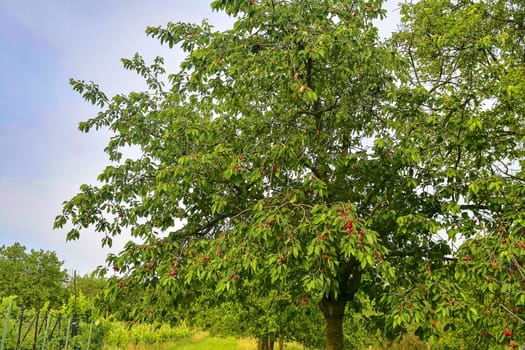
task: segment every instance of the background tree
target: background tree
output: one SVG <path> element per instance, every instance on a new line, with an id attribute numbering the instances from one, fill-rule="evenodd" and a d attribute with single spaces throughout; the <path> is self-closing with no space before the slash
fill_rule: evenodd
<path id="1" fill-rule="evenodd" d="M 16 295 L 18 305 L 23 307 L 40 308 L 48 301 L 52 307 L 58 307 L 64 302 L 67 295 L 66 289 L 67 275 L 66 270 L 61 270 L 63 262 L 57 259 L 56 252 L 40 250 L 32 250 L 28 253 L 25 247 L 18 243 L 15 243 L 11 246 L 0 246 L 0 297 L 4 297 Z"/>
<path id="2" fill-rule="evenodd" d="M 107 280 L 103 278 L 96 277 L 94 273 L 92 274 L 86 274 L 83 276 L 76 276 L 76 286 L 77 290 L 81 293 L 87 298 L 93 298 L 100 297 L 104 291 L 107 284 Z M 71 276 L 69 285 L 70 293 L 74 293 L 74 289 L 72 277 Z"/>
<path id="3" fill-rule="evenodd" d="M 433 196 L 440 210 L 433 219 L 439 233 L 459 242 L 461 246 L 454 254 L 454 263 L 431 267 L 431 260 L 421 269 L 420 280 L 414 275 L 414 283 L 400 293 L 397 306 L 393 308 L 396 322 L 414 321 L 422 324 L 421 331 L 427 338 L 440 326 L 451 331 L 456 319 L 461 324 L 476 325 L 476 331 L 467 335 L 465 329 L 461 330 L 468 347 L 517 347 L 523 340 L 523 335 L 516 330 L 521 319 L 519 312 L 525 301 L 523 297 L 523 252 L 525 178 L 524 174 L 525 100 L 525 7 L 523 1 L 438 1 L 427 0 L 402 6 L 404 27 L 394 37 L 393 42 L 407 59 L 404 87 L 399 90 L 399 106 L 406 102 L 407 118 L 424 127 L 406 128 L 413 146 L 411 151 L 421 158 L 420 172 L 425 173 L 428 179 L 421 191 Z"/>

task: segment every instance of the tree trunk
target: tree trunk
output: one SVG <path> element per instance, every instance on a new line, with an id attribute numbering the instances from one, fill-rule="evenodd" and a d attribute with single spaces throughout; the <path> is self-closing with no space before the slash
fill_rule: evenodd
<path id="1" fill-rule="evenodd" d="M 260 337 L 259 340 L 259 347 L 258 345 L 259 350 L 270 350 L 269 347 L 269 341 L 268 337 Z"/>
<path id="2" fill-rule="evenodd" d="M 284 338 L 283 334 L 279 334 L 278 339 L 279 337 L 279 350 L 284 350 Z"/>
<path id="3" fill-rule="evenodd" d="M 320 302 L 319 306 L 325 318 L 326 330 L 326 350 L 343 350 L 344 348 L 343 342 L 344 338 L 343 333 L 343 320 L 346 303 L 346 300 L 335 300 L 324 297 Z"/>

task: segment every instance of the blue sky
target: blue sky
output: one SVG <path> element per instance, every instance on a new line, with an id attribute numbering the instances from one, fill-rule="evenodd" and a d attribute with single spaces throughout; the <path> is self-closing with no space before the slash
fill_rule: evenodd
<path id="1" fill-rule="evenodd" d="M 78 122 L 93 116 L 97 111 L 72 90 L 68 83 L 70 77 L 97 82 L 108 95 L 141 89 L 144 85 L 134 74 L 121 68 L 120 57 L 132 57 L 136 51 L 148 59 L 158 56 L 165 56 L 168 67 L 175 69 L 181 58 L 180 54 L 160 46 L 156 40 L 146 37 L 144 30 L 149 25 L 163 25 L 170 21 L 200 22 L 205 17 L 218 28 L 230 27 L 230 20 L 222 14 L 211 13 L 208 0 L 45 0 L 0 0 L 0 245 L 10 245 L 17 241 L 31 249 L 53 250 L 64 263 L 64 268 L 86 274 L 103 263 L 108 250 L 100 248 L 100 236 L 87 230 L 78 241 L 65 243 L 65 232 L 52 229 L 53 218 L 61 211 L 61 203 L 75 194 L 81 183 L 94 183 L 97 175 L 108 162 L 103 150 L 108 133 L 81 134 L 77 128 Z M 384 34 L 393 29 L 398 13 L 392 10 L 392 19 L 380 26 Z M 116 242 L 116 249 L 123 244 L 121 240 Z"/>

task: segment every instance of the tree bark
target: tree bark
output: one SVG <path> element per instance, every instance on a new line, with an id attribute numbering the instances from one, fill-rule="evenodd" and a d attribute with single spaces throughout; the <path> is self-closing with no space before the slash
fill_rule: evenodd
<path id="1" fill-rule="evenodd" d="M 259 350 L 270 350 L 269 347 L 269 338 L 267 337 L 260 337 L 259 340 L 259 347 L 258 345 Z"/>
<path id="2" fill-rule="evenodd" d="M 320 302 L 319 306 L 325 318 L 326 330 L 326 350 L 344 350 L 343 318 L 346 305 L 346 300 L 335 300 L 331 298 L 324 297 Z"/>
<path id="3" fill-rule="evenodd" d="M 278 339 L 279 337 L 279 350 L 284 350 L 284 338 L 283 334 L 279 334 Z"/>

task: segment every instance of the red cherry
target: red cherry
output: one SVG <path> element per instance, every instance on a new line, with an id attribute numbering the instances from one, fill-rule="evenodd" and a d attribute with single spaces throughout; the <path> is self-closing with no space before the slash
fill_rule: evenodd
<path id="1" fill-rule="evenodd" d="M 286 258 L 285 257 L 281 257 L 280 259 L 279 257 L 279 262 L 281 263 L 285 263 L 286 262 Z"/>
<path id="2" fill-rule="evenodd" d="M 505 329 L 504 333 L 505 337 L 510 337 L 512 336 L 512 332 L 510 330 L 506 329 Z"/>

